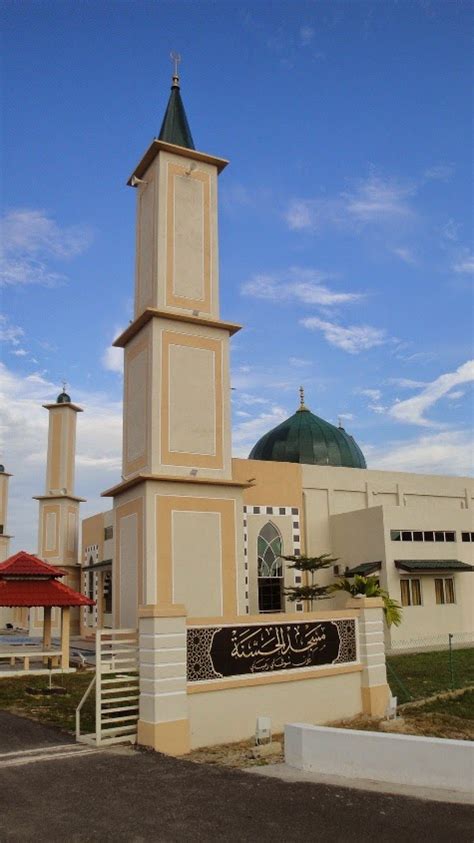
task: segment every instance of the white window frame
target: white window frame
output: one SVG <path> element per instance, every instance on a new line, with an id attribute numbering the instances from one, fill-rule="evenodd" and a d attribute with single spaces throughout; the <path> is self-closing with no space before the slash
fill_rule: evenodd
<path id="1" fill-rule="evenodd" d="M 423 600 L 422 577 L 402 577 L 400 580 L 400 584 L 403 582 L 409 582 L 409 598 L 410 602 L 404 605 L 402 602 L 402 595 L 401 584 L 400 587 L 400 602 L 403 608 L 420 608 L 424 605 Z M 415 580 L 419 582 L 420 599 L 420 603 L 413 603 L 413 593 L 412 582 Z"/>
<path id="2" fill-rule="evenodd" d="M 439 606 L 448 605 L 456 605 L 457 603 L 456 595 L 455 580 L 454 576 L 440 576 L 435 578 L 435 605 Z M 446 599 L 446 589 L 445 582 L 449 580 L 452 582 L 452 589 L 454 600 L 448 602 Z M 443 602 L 438 602 L 436 598 L 436 581 L 438 580 L 442 582 L 443 596 Z"/>

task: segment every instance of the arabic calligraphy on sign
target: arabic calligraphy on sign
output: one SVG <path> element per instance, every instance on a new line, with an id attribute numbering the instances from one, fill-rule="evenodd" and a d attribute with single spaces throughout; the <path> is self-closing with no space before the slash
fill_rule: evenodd
<path id="1" fill-rule="evenodd" d="M 210 637 L 210 629 L 196 628 L 188 631 L 188 680 L 192 681 L 241 675 L 320 666 L 341 662 L 341 644 L 344 636 L 344 653 L 354 653 L 348 657 L 344 654 L 343 661 L 355 661 L 355 625 L 353 621 L 344 621 L 346 627 L 349 623 L 352 628 L 345 628 L 341 636 L 340 621 L 323 621 L 310 623 L 265 624 L 248 626 L 215 627 Z M 348 647 L 348 638 L 354 639 L 352 647 Z"/>

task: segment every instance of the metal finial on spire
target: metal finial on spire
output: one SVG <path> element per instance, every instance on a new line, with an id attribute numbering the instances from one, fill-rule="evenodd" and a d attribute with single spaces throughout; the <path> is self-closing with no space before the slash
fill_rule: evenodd
<path id="1" fill-rule="evenodd" d="M 306 406 L 304 402 L 304 390 L 303 386 L 300 386 L 299 390 L 300 400 L 300 405 L 298 408 L 298 412 L 301 411 L 307 411 L 308 408 Z"/>
<path id="2" fill-rule="evenodd" d="M 181 56 L 179 53 L 171 52 L 170 54 L 170 58 L 174 65 L 174 70 L 172 78 L 172 87 L 180 87 L 179 78 L 178 67 L 181 61 Z"/>
<path id="3" fill-rule="evenodd" d="M 66 392 L 67 382 L 65 379 L 62 379 L 62 384 L 63 392 Z"/>

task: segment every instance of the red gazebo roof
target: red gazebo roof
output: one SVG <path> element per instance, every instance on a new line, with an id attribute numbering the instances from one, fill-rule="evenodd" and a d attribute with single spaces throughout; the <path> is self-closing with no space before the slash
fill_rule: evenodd
<path id="1" fill-rule="evenodd" d="M 49 565 L 38 558 L 23 551 L 21 551 L 0 564 L 0 607 L 65 607 L 72 606 L 93 605 L 94 601 L 58 581 L 58 577 L 64 576 L 64 571 L 54 566 Z"/>
<path id="2" fill-rule="evenodd" d="M 0 607 L 59 607 L 93 605 L 94 601 L 53 579 L 48 580 L 0 580 Z"/>
<path id="3" fill-rule="evenodd" d="M 64 576 L 65 572 L 60 569 L 45 562 L 37 557 L 27 553 L 23 550 L 6 559 L 4 562 L 0 563 L 0 579 L 7 577 L 36 577 L 40 576 L 50 578 Z"/>

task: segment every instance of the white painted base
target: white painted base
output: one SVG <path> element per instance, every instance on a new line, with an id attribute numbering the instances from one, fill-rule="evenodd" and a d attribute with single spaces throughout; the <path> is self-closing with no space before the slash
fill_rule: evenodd
<path id="1" fill-rule="evenodd" d="M 285 762 L 290 766 L 302 770 L 357 779 L 372 779 L 378 781 L 425 787 L 439 788 L 471 793 L 474 785 L 474 742 L 433 738 L 313 726 L 299 723 L 285 725 Z"/>

